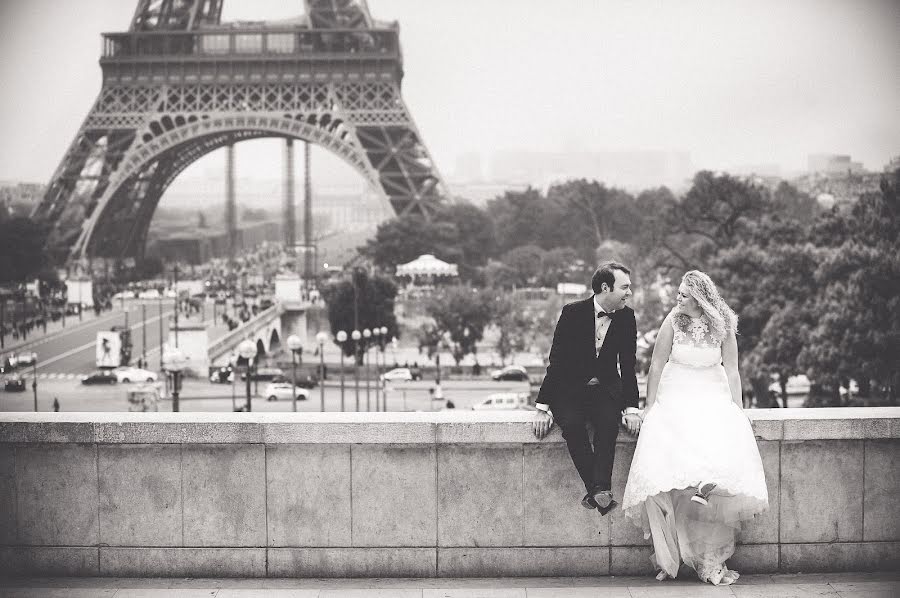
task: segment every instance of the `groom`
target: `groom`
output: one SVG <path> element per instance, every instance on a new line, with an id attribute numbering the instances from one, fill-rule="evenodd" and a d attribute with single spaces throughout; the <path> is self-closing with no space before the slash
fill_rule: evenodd
<path id="1" fill-rule="evenodd" d="M 538 438 L 543 438 L 549 431 L 555 419 L 559 423 L 571 457 L 587 491 L 581 502 L 585 508 L 597 508 L 604 516 L 618 505 L 611 493 L 611 480 L 616 440 L 620 419 L 631 434 L 637 434 L 641 425 L 635 369 L 637 332 L 634 311 L 625 304 L 632 294 L 629 269 L 620 263 L 610 262 L 600 266 L 593 275 L 591 285 L 594 294 L 591 298 L 565 305 L 557 324 L 549 356 L 549 365 L 537 399 L 533 431 Z M 587 430 L 588 422 L 594 430 L 592 447 Z"/>

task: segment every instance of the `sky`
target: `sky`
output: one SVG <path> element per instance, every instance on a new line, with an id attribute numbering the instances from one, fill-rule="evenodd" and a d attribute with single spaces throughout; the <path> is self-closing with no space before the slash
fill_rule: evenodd
<path id="1" fill-rule="evenodd" d="M 612 151 L 663 150 L 689 152 L 694 168 L 729 169 L 758 164 L 776 164 L 786 171 L 805 170 L 808 153 L 846 153 L 875 171 L 900 152 L 900 2 L 893 0 L 434 0 L 368 0 L 375 19 L 400 22 L 405 72 L 403 96 L 441 172 L 451 177 L 459 156 L 477 152 L 485 163 L 503 151 Z M 100 90 L 100 32 L 126 31 L 138 0 L 0 0 L 0 179 L 47 183 Z M 280 178 L 282 145 L 273 139 L 238 144 L 239 177 Z M 304 8 L 300 0 L 225 0 L 224 20 L 278 19 L 299 14 Z M 223 161 L 220 151 L 199 161 L 181 176 L 189 180 L 221 174 Z"/>

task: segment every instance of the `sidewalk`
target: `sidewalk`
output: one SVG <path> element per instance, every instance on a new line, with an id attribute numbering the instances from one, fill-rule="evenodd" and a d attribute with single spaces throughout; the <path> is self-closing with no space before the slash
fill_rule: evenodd
<path id="1" fill-rule="evenodd" d="M 81 321 L 78 315 L 67 315 L 64 327 L 62 318 L 54 322 L 48 320 L 46 334 L 41 327 L 37 327 L 28 334 L 27 341 L 20 338 L 14 338 L 9 334 L 5 336 L 4 342 L 3 353 L 23 351 L 28 350 L 61 332 L 72 330 L 80 325 L 86 325 L 94 320 L 108 316 L 117 311 L 102 311 L 98 317 L 92 309 L 84 310 Z"/>
<path id="2" fill-rule="evenodd" d="M 827 573 L 808 574 L 744 575 L 735 585 L 716 587 L 700 583 L 694 579 L 659 582 L 650 577 L 542 578 L 424 579 L 265 579 L 71 578 L 0 580 L 0 598 L 12 597 L 45 598 L 61 597 L 168 598 L 257 598 L 571 598 L 628 598 L 730 596 L 746 598 L 785 598 L 823 596 L 834 598 L 889 598 L 900 596 L 900 573 Z"/>

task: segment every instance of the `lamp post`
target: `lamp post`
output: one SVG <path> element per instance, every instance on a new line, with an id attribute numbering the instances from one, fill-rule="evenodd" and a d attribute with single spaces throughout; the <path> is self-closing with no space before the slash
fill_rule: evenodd
<path id="1" fill-rule="evenodd" d="M 320 411 L 325 412 L 325 407 L 324 403 L 325 399 L 325 391 L 324 382 L 325 378 L 324 373 L 324 345 L 329 336 L 324 332 L 321 331 L 316 334 L 316 340 L 319 348 L 320 364 L 319 380 L 320 388 L 320 400 L 321 402 Z"/>
<path id="2" fill-rule="evenodd" d="M 186 355 L 177 347 L 173 347 L 167 351 L 164 359 L 165 365 L 165 369 L 172 377 L 172 386 L 173 412 L 179 412 L 179 398 L 181 375 L 187 361 Z"/>
<path id="3" fill-rule="evenodd" d="M 295 413 L 297 410 L 296 383 L 296 376 L 297 354 L 302 347 L 302 342 L 298 335 L 292 334 L 287 339 L 287 345 L 292 354 L 292 408 Z"/>
<path id="4" fill-rule="evenodd" d="M 253 360 L 256 354 L 256 346 L 250 339 L 246 339 L 238 345 L 238 354 L 243 358 L 247 360 L 246 387 L 246 400 L 245 411 L 249 412 L 252 410 L 251 397 L 251 388 L 252 368 Z"/>
<path id="5" fill-rule="evenodd" d="M 366 382 L 366 407 L 367 412 L 370 411 L 370 384 L 369 361 L 369 340 L 372 335 L 371 329 L 365 328 L 362 333 L 364 340 L 364 362 Z"/>
<path id="6" fill-rule="evenodd" d="M 381 344 L 381 328 L 377 326 L 371 330 L 375 340 L 375 402 L 376 412 L 380 411 L 380 395 L 379 391 L 380 385 L 380 367 L 378 357 L 378 350 Z"/>
<path id="7" fill-rule="evenodd" d="M 353 330 L 351 334 L 351 338 L 353 341 L 354 369 L 356 411 L 359 412 L 360 403 L 359 394 L 359 377 L 358 358 L 359 350 L 358 343 L 362 336 L 360 330 Z"/>
<path id="8" fill-rule="evenodd" d="M 344 330 L 340 330 L 337 332 L 336 339 L 340 349 L 340 398 L 341 412 L 345 411 L 345 384 L 344 361 L 344 344 L 347 339 L 347 334 Z"/>
<path id="9" fill-rule="evenodd" d="M 386 371 L 386 353 L 385 349 L 387 341 L 388 328 L 386 326 L 382 326 L 380 330 L 381 332 L 380 346 L 381 352 L 381 371 Z M 380 381 L 383 409 L 385 413 L 387 410 L 387 402 L 385 381 L 379 376 Z"/>
<path id="10" fill-rule="evenodd" d="M 34 411 L 37 412 L 38 410 L 37 387 L 38 386 L 37 379 L 36 367 L 37 361 L 37 356 L 36 352 L 32 352 L 31 356 L 33 367 L 33 383 L 32 383 L 34 398 Z"/>

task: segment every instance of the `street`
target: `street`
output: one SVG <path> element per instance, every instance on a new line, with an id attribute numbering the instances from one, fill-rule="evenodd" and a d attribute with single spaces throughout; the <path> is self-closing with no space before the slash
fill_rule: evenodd
<path id="1" fill-rule="evenodd" d="M 488 380 L 442 381 L 443 400 L 432 400 L 433 381 L 394 383 L 388 385 L 387 404 L 389 411 L 432 411 L 444 409 L 449 399 L 459 409 L 468 409 L 494 392 L 528 392 L 527 382 L 495 382 Z M 126 392 L 132 385 L 123 384 L 107 385 L 82 385 L 78 379 L 38 379 L 38 411 L 51 411 L 54 399 L 59 401 L 61 411 L 129 411 Z M 180 411 L 212 412 L 229 411 L 246 404 L 246 383 L 228 384 L 215 384 L 199 379 L 185 379 L 180 396 Z M 26 392 L 0 392 L 0 411 L 34 411 L 34 399 L 29 376 Z M 287 412 L 292 410 L 291 400 L 267 401 L 262 394 L 267 383 L 259 381 L 258 392 L 252 399 L 252 411 Z M 325 385 L 325 411 L 341 411 L 341 393 L 339 380 L 330 379 Z M 319 411 L 321 407 L 321 387 L 310 389 L 310 400 L 297 402 L 298 411 Z M 356 394 L 353 377 L 349 376 L 345 379 L 344 402 L 346 411 L 356 411 Z M 359 394 L 360 411 L 366 411 L 366 383 L 360 379 Z M 370 384 L 368 396 L 371 411 L 376 411 L 374 379 Z M 172 400 L 164 399 L 159 402 L 159 411 L 172 411 Z"/>

